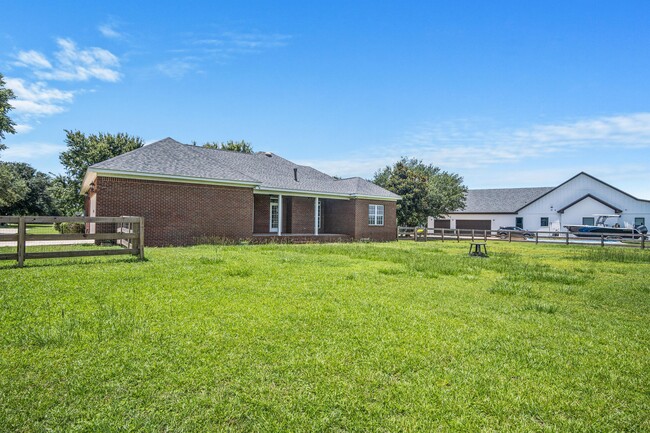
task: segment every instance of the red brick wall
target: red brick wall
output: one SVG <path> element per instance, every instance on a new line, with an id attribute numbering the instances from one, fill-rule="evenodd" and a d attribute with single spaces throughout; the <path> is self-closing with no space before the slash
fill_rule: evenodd
<path id="1" fill-rule="evenodd" d="M 354 235 L 355 226 L 354 221 L 354 206 L 352 201 L 344 200 L 324 199 L 322 204 L 323 208 L 323 213 L 324 233 Z"/>
<path id="2" fill-rule="evenodd" d="M 378 201 L 362 199 L 351 200 L 355 203 L 355 239 L 368 238 L 377 241 L 388 241 L 397 239 L 396 210 L 396 202 L 384 201 Z M 384 226 L 370 226 L 368 222 L 368 204 L 375 204 L 384 205 Z"/>
<path id="3" fill-rule="evenodd" d="M 269 233 L 270 227 L 270 195 L 262 195 L 256 194 L 254 197 L 254 233 Z"/>
<path id="4" fill-rule="evenodd" d="M 251 238 L 253 228 L 253 208 L 254 200 L 252 188 L 246 188 L 114 178 L 110 177 L 98 177 L 96 181 L 97 191 L 97 216 L 142 216 L 145 220 L 145 246 L 187 245 L 196 243 L 197 238 L 204 236 L 225 237 L 236 239 Z"/>
<path id="5" fill-rule="evenodd" d="M 291 197 L 291 233 L 300 234 L 310 234 L 314 233 L 314 198 L 304 197 Z"/>

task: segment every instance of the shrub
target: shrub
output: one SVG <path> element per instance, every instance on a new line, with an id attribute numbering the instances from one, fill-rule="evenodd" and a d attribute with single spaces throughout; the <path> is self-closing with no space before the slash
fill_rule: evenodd
<path id="1" fill-rule="evenodd" d="M 61 223 L 54 223 L 54 229 L 62 234 L 85 233 L 85 223 L 79 223 L 63 222 Z"/>

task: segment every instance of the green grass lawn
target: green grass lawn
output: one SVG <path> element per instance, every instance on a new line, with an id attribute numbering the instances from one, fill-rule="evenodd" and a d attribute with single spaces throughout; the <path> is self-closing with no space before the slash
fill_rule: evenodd
<path id="1" fill-rule="evenodd" d="M 467 243 L 405 242 L 382 244 L 207 246 L 146 250 L 147 262 L 125 257 L 27 261 L 24 269 L 13 268 L 12 262 L 0 262 L 0 431 L 238 431 L 246 432 L 293 431 L 484 431 L 631 432 L 650 431 L 650 251 L 522 244 L 490 243 L 490 259 L 467 258 Z"/>

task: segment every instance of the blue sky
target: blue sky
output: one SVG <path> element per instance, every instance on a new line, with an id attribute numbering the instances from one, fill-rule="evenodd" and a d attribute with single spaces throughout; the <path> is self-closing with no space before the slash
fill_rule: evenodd
<path id="1" fill-rule="evenodd" d="M 372 177 L 373 172 L 403 155 L 417 157 L 463 176 L 469 188 L 552 186 L 583 170 L 642 198 L 650 198 L 650 1 L 345 2 L 119 2 L 5 2 L 0 37 L 0 70 L 18 97 L 13 114 L 21 132 L 7 137 L 2 159 L 25 161 L 46 172 L 61 172 L 57 154 L 64 148 L 64 128 L 87 132 L 129 132 L 150 142 L 169 136 L 183 142 L 246 139 L 258 150 L 270 151 L 335 175 Z"/>

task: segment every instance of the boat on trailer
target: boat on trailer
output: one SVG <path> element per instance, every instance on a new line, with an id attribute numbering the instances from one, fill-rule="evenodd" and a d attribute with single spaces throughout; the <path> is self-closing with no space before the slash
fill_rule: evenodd
<path id="1" fill-rule="evenodd" d="M 648 233 L 648 228 L 644 225 L 621 227 L 618 222 L 612 225 L 607 224 L 607 219 L 620 218 L 621 215 L 600 215 L 593 215 L 596 219 L 595 225 L 565 225 L 564 227 L 575 236 L 580 237 L 596 237 L 600 238 L 603 234 L 608 239 L 638 239 L 644 236 Z"/>

